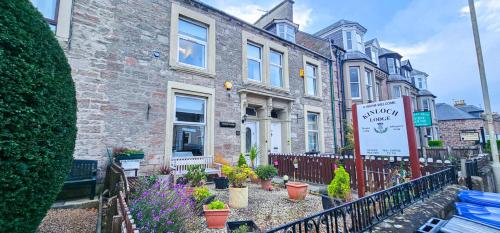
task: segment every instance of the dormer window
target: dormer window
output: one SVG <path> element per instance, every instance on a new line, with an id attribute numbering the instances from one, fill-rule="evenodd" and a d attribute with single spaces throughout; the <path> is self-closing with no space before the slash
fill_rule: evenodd
<path id="1" fill-rule="evenodd" d="M 371 50 L 371 60 L 378 65 L 379 61 L 378 63 L 378 50 L 372 47 Z"/>
<path id="2" fill-rule="evenodd" d="M 276 25 L 277 29 L 277 35 L 280 37 L 292 42 L 295 42 L 295 28 L 285 23 L 279 23 Z"/>
<path id="3" fill-rule="evenodd" d="M 396 74 L 400 74 L 400 60 L 399 59 L 395 59 L 396 63 Z"/>

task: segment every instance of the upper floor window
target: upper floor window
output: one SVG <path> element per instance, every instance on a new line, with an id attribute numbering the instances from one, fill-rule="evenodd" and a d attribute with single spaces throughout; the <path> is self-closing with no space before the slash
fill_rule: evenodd
<path id="1" fill-rule="evenodd" d="M 396 74 L 400 74 L 400 60 L 399 59 L 395 59 L 396 63 Z"/>
<path id="2" fill-rule="evenodd" d="M 350 67 L 350 84 L 351 98 L 356 99 L 361 97 L 359 73 L 359 67 Z"/>
<path id="3" fill-rule="evenodd" d="M 430 104 L 427 98 L 423 98 L 425 99 L 422 99 L 422 110 L 425 111 L 430 111 L 431 107 L 430 109 Z"/>
<path id="4" fill-rule="evenodd" d="M 43 16 L 49 25 L 50 29 L 55 32 L 57 27 L 58 10 L 59 6 L 59 0 L 31 0 L 32 3 L 38 10 Z"/>
<path id="5" fill-rule="evenodd" d="M 262 80 L 262 47 L 248 42 L 247 47 L 247 53 L 248 75 L 248 79 L 251 80 L 261 82 Z"/>
<path id="6" fill-rule="evenodd" d="M 309 63 L 306 63 L 306 68 L 307 88 L 307 94 L 311 96 L 318 96 L 318 67 Z"/>
<path id="7" fill-rule="evenodd" d="M 352 42 L 352 33 L 351 31 L 347 31 L 346 33 L 346 37 L 347 49 L 350 50 L 351 50 L 353 46 L 351 45 L 353 45 Z"/>
<path id="8" fill-rule="evenodd" d="M 396 74 L 396 71 L 394 63 L 394 58 L 387 58 L 387 62 L 388 70 L 389 74 Z"/>
<path id="9" fill-rule="evenodd" d="M 272 50 L 270 52 L 270 64 L 269 68 L 271 85 L 275 87 L 283 87 L 283 65 L 282 60 L 283 54 L 279 52 Z"/>
<path id="10" fill-rule="evenodd" d="M 373 101 L 373 72 L 369 70 L 366 70 L 365 72 L 366 80 L 366 84 L 367 98 L 369 102 Z"/>
<path id="11" fill-rule="evenodd" d="M 319 129 L 320 131 L 319 124 L 319 114 L 317 113 L 311 112 L 307 112 L 307 135 L 308 151 L 312 152 L 315 151 L 315 152 L 319 151 Z"/>
<path id="12" fill-rule="evenodd" d="M 283 23 L 279 23 L 278 25 L 277 23 L 277 32 L 278 36 L 285 39 L 289 41 L 295 42 L 295 28 L 287 24 Z"/>
<path id="13" fill-rule="evenodd" d="M 371 60 L 378 65 L 378 53 L 377 49 L 376 49 L 372 47 L 370 50 L 371 50 Z"/>
<path id="14" fill-rule="evenodd" d="M 392 95 L 393 99 L 396 98 L 400 98 L 401 96 L 401 86 L 397 85 L 395 86 L 393 86 Z"/>
<path id="15" fill-rule="evenodd" d="M 200 23 L 183 18 L 180 18 L 178 22 L 178 62 L 183 64 L 197 68 L 206 69 L 207 40 L 208 28 L 204 25 Z"/>

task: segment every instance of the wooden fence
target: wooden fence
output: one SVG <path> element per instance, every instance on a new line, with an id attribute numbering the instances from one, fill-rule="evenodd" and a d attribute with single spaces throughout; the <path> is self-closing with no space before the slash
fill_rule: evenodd
<path id="1" fill-rule="evenodd" d="M 335 164 L 342 164 L 350 176 L 351 187 L 357 187 L 357 180 L 355 168 L 355 162 L 352 155 L 316 154 L 317 155 L 294 154 L 275 154 L 271 153 L 269 156 L 269 162 L 277 167 L 280 176 L 287 175 L 292 179 L 296 178 L 298 180 L 322 184 L 329 184 L 334 177 L 334 168 Z M 364 157 L 365 182 L 367 191 L 373 192 L 385 189 L 393 185 L 393 180 L 396 176 L 396 173 L 402 165 L 406 171 L 410 171 L 408 159 L 403 159 L 400 157 Z M 423 175 L 430 174 L 441 170 L 452 164 L 450 161 L 430 160 L 425 166 L 425 161 L 421 160 L 421 170 Z M 293 161 L 296 159 L 298 163 L 298 168 L 294 169 Z"/>

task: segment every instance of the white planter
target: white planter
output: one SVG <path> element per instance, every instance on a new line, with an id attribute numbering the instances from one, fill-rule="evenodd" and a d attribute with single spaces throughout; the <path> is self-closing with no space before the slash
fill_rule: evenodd
<path id="1" fill-rule="evenodd" d="M 124 172 L 127 177 L 134 177 L 135 175 L 135 170 L 132 169 L 136 169 L 139 170 L 140 166 L 140 161 L 141 163 L 142 159 L 137 159 L 133 160 L 120 160 L 121 166 L 124 170 L 129 170 Z"/>
<path id="2" fill-rule="evenodd" d="M 248 187 L 242 188 L 237 188 L 229 187 L 229 206 L 233 208 L 244 208 L 248 207 Z"/>

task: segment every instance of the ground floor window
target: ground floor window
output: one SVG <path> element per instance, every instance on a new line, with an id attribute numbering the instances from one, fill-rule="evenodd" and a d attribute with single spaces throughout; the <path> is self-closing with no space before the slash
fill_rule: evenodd
<path id="1" fill-rule="evenodd" d="M 315 151 L 319 151 L 319 126 L 318 128 L 319 120 L 319 113 L 309 112 L 307 114 L 307 141 L 308 151 L 310 152 Z"/>
<path id="2" fill-rule="evenodd" d="M 206 139 L 206 98 L 192 97 L 194 96 L 175 95 L 175 119 L 173 129 L 173 139 L 172 146 L 173 156 L 204 156 L 204 147 Z"/>

